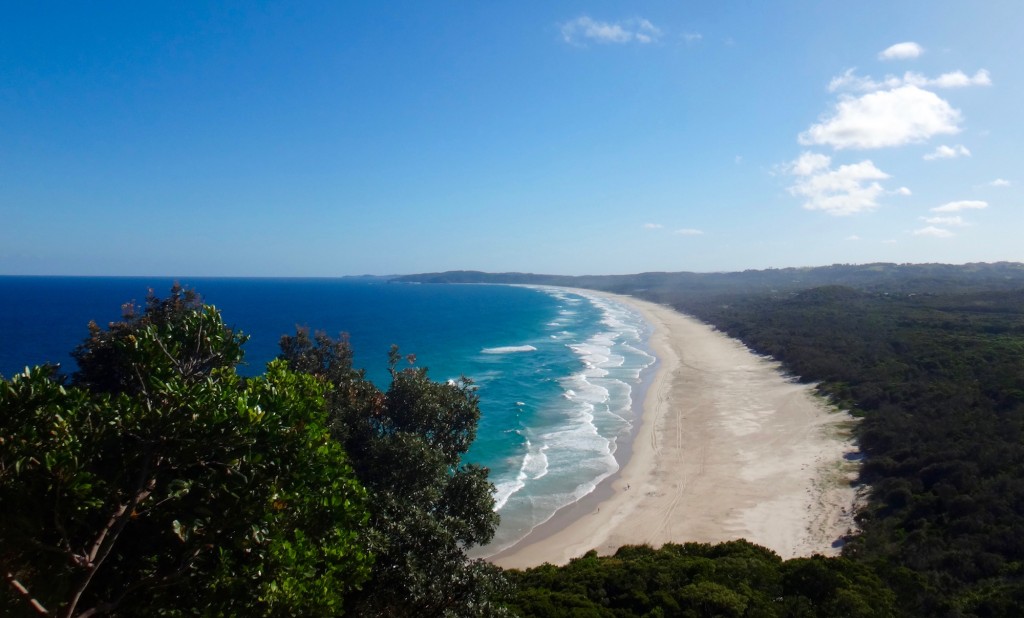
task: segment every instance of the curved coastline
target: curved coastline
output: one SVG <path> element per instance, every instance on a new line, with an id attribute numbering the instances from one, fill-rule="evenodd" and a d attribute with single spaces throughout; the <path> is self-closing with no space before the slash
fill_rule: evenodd
<path id="1" fill-rule="evenodd" d="M 633 306 L 589 291 L 552 286 L 518 285 L 568 303 L 569 307 L 561 310 L 559 315 L 576 315 L 575 307 L 585 306 L 598 316 L 592 324 L 588 318 L 586 329 L 597 329 L 583 336 L 571 325 L 550 323 L 546 325 L 569 328 L 552 335 L 553 345 L 570 349 L 575 359 L 570 372 L 557 380 L 563 393 L 550 410 L 555 414 L 523 428 L 532 452 L 519 464 L 519 475 L 514 486 L 507 482 L 497 483 L 496 497 L 503 521 L 490 545 L 472 548 L 468 553 L 476 559 L 495 555 L 516 544 L 554 516 L 600 492 L 608 478 L 616 475 L 629 454 L 641 416 L 644 391 L 654 374 L 652 367 L 657 360 L 647 345 L 652 327 Z M 573 434 L 582 429 L 583 443 L 591 446 L 578 453 L 583 459 L 576 458 L 575 444 L 565 444 L 561 434 Z M 594 439 L 607 445 L 606 459 L 594 460 Z M 536 476 L 534 448 L 539 446 L 545 470 Z M 553 473 L 548 475 L 547 464 L 552 464 Z"/>
<path id="2" fill-rule="evenodd" d="M 827 405 L 809 386 L 796 383 L 781 372 L 778 363 L 756 355 L 739 342 L 694 319 L 664 306 L 630 297 L 588 290 L 571 290 L 576 293 L 603 297 L 634 307 L 652 327 L 649 346 L 657 360 L 653 377 L 643 394 L 643 413 L 629 441 L 618 447 L 619 470 L 603 480 L 589 495 L 563 508 L 515 544 L 486 558 L 504 568 L 525 568 L 545 563 L 562 564 L 591 550 L 607 555 L 626 544 L 648 544 L 656 547 L 668 542 L 720 542 L 742 538 L 770 548 L 784 558 L 839 553 L 839 539 L 854 527 L 853 516 L 856 493 L 850 482 L 855 477 L 857 464 L 844 457 L 856 450 L 849 440 L 850 416 Z"/>

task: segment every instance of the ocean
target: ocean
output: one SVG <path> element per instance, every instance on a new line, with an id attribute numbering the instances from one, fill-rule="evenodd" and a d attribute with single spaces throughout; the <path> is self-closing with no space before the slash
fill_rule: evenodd
<path id="1" fill-rule="evenodd" d="M 650 327 L 632 307 L 580 291 L 558 288 L 493 285 L 423 285 L 388 283 L 377 279 L 283 279 L 183 278 L 179 281 L 220 309 L 226 323 L 249 335 L 242 374 L 255 375 L 278 353 L 278 338 L 302 326 L 334 336 L 348 332 L 357 365 L 381 388 L 388 387 L 387 352 L 396 343 L 403 354 L 415 354 L 417 366 L 426 367 L 434 381 L 469 376 L 477 386 L 482 413 L 477 438 L 464 461 L 488 466 L 502 523 L 494 541 L 478 555 L 494 553 L 513 544 L 560 509 L 580 499 L 618 469 L 615 452 L 637 425 L 642 394 L 655 360 L 647 348 Z M 31 365 L 57 361 L 67 373 L 75 369 L 69 352 L 86 337 L 90 319 L 101 325 L 119 319 L 123 302 L 143 303 L 150 288 L 159 296 L 166 295 L 174 280 L 165 278 L 0 277 L 0 374 L 8 377 Z"/>

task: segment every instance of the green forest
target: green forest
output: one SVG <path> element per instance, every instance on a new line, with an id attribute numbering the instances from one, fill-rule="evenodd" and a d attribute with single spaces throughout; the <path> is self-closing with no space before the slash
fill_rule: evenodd
<path id="1" fill-rule="evenodd" d="M 627 294 L 676 307 L 782 362 L 787 370 L 859 418 L 854 436 L 864 457 L 858 482 L 869 488 L 869 502 L 856 516 L 861 529 L 845 541 L 842 557 L 782 560 L 771 551 L 741 540 L 715 545 L 681 542 L 660 548 L 624 547 L 611 557 L 588 554 L 565 565 L 506 571 L 466 556 L 468 548 L 489 542 L 498 523 L 486 470 L 463 462 L 480 416 L 472 383 L 441 383 L 394 348 L 390 355 L 391 385 L 379 390 L 354 366 L 348 341 L 302 331 L 282 337 L 280 357 L 258 378 L 238 375 L 246 335 L 234 331 L 192 291 L 175 288 L 165 300 L 153 297 L 104 330 L 91 324 L 89 336 L 74 352 L 79 371 L 68 377 L 47 366 L 34 368 L 0 383 L 0 529 L 0 611 L 5 615 L 528 616 L 1019 616 L 1024 606 L 1024 264 L 952 266 L 880 264 L 719 274 L 657 273 L 603 278 L 461 272 L 419 275 L 402 280 L 439 283 L 532 283 L 584 287 Z"/>
<path id="2" fill-rule="evenodd" d="M 1016 616 L 1024 614 L 1024 309 L 1024 264 L 998 263 L 957 266 L 876 264 L 784 269 L 717 274 L 665 273 L 601 277 L 563 277 L 511 274 L 444 273 L 416 276 L 419 281 L 493 281 L 575 286 L 626 294 L 665 304 L 695 316 L 747 344 L 754 351 L 774 357 L 793 375 L 818 385 L 819 392 L 860 418 L 854 436 L 865 457 L 858 482 L 870 488 L 869 503 L 857 516 L 861 530 L 844 545 L 842 558 L 823 560 L 822 564 L 854 563 L 881 582 L 866 599 L 893 599 L 892 613 L 911 616 Z M 572 615 L 585 596 L 594 615 L 776 615 L 884 615 L 881 606 L 850 606 L 841 610 L 814 602 L 809 605 L 788 604 L 785 589 L 767 612 L 750 597 L 734 611 L 662 602 L 618 608 L 596 584 L 587 595 L 551 574 L 545 589 L 566 603 L 545 615 Z M 690 575 L 667 581 L 653 567 L 634 564 L 635 555 L 627 553 L 593 569 L 646 571 L 645 581 L 664 581 L 663 594 L 694 583 Z M 748 579 L 729 588 L 733 593 L 757 589 Z M 569 582 L 582 564 L 564 569 Z M 532 605 L 523 612 L 544 615 Z M 823 578 L 814 585 L 828 590 Z"/>

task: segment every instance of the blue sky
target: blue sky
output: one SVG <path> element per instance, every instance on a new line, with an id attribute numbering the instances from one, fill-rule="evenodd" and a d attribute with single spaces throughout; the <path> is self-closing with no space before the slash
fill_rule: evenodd
<path id="1" fill-rule="evenodd" d="M 0 22 L 0 274 L 298 276 L 407 273 L 455 269 L 604 274 L 664 270 L 716 271 L 839 263 L 1024 261 L 1024 172 L 1021 155 L 1024 144 L 1024 2 L 1010 1 L 698 2 L 460 2 L 184 4 L 185 8 L 153 3 L 9 3 Z"/>

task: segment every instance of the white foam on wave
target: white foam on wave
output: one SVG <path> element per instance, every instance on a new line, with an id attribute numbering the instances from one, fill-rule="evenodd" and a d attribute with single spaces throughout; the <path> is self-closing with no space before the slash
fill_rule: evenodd
<path id="1" fill-rule="evenodd" d="M 524 473 L 532 480 L 537 480 L 547 475 L 549 470 L 549 461 L 546 452 L 549 446 L 545 445 L 540 447 L 536 454 L 529 455 L 524 459 L 523 468 Z"/>
<path id="2" fill-rule="evenodd" d="M 508 503 L 509 499 L 526 485 L 524 478 L 517 478 L 511 481 L 499 482 L 495 484 L 494 498 L 495 502 L 494 510 L 499 511 Z"/>
<path id="3" fill-rule="evenodd" d="M 611 352 L 609 347 L 593 343 L 593 338 L 587 342 L 580 344 L 570 344 L 566 345 L 578 355 L 586 368 L 584 375 L 591 378 L 598 378 L 606 376 L 609 373 L 605 367 L 609 359 Z"/>
<path id="4" fill-rule="evenodd" d="M 567 399 L 586 403 L 591 405 L 606 404 L 609 398 L 609 391 L 605 386 L 591 382 L 588 375 L 589 371 L 585 371 L 562 379 L 560 382 L 565 390 L 564 394 Z"/>
<path id="5" fill-rule="evenodd" d="M 481 370 L 474 373 L 472 379 L 474 386 L 479 387 L 501 377 L 503 372 L 497 371 L 485 371 Z"/>
<path id="6" fill-rule="evenodd" d="M 617 438 L 632 429 L 632 384 L 637 381 L 642 370 L 652 364 L 656 358 L 642 349 L 645 324 L 640 315 L 627 306 L 612 300 L 580 292 L 573 295 L 573 300 L 585 300 L 600 312 L 602 329 L 585 340 L 565 344 L 580 358 L 584 369 L 562 379 L 563 395 L 568 400 L 593 406 L 595 416 L 584 424 L 594 428 L 594 435 L 607 442 L 607 453 L 614 453 Z M 544 290 L 567 303 L 570 297 L 564 290 L 552 291 Z"/>
<path id="7" fill-rule="evenodd" d="M 549 463 L 546 454 L 548 445 L 535 446 L 528 438 L 525 443 L 526 452 L 523 456 L 515 479 L 495 484 L 495 503 L 494 510 L 498 511 L 506 504 L 511 497 L 526 486 L 528 480 L 537 480 L 547 475 L 549 468 Z"/>
<path id="8" fill-rule="evenodd" d="M 503 354 L 529 352 L 536 351 L 536 347 L 532 345 L 521 345 L 519 346 L 505 346 L 501 347 L 485 348 L 481 350 L 481 354 Z"/>
<path id="9" fill-rule="evenodd" d="M 600 482 L 620 468 L 615 456 L 619 440 L 630 434 L 634 421 L 632 390 L 643 370 L 657 360 L 643 349 L 647 326 L 639 314 L 613 300 L 564 289 L 529 285 L 558 300 L 558 318 L 546 325 L 559 335 L 553 345 L 564 345 L 578 360 L 579 366 L 568 375 L 553 378 L 561 390 L 559 399 L 530 406 L 536 413 L 530 422 L 528 446 L 516 458 L 504 481 L 496 483 L 496 505 L 502 511 L 503 527 L 508 526 L 506 536 L 500 533 L 493 547 L 506 546 L 550 518 L 560 509 L 577 501 L 594 490 Z M 591 316 L 596 317 L 599 325 L 595 333 Z M 577 334 L 588 330 L 590 334 L 583 338 Z"/>

